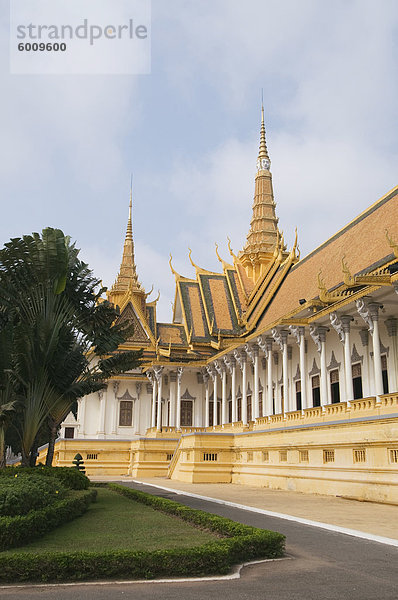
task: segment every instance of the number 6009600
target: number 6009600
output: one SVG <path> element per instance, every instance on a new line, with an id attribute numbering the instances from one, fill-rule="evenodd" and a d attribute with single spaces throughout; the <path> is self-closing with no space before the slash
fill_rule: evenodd
<path id="1" fill-rule="evenodd" d="M 45 51 L 66 51 L 66 43 L 32 43 L 26 42 L 28 43 L 22 43 L 18 44 L 18 50 L 21 51 L 34 51 L 34 52 L 38 51 L 42 52 Z"/>

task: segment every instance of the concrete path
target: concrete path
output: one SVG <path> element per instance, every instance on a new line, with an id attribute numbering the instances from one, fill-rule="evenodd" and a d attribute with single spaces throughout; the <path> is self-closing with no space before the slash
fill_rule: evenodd
<path id="1" fill-rule="evenodd" d="M 309 521 L 314 521 L 342 528 L 355 530 L 376 536 L 398 540 L 398 506 L 352 500 L 331 496 L 302 494 L 297 492 L 274 490 L 243 485 L 231 484 L 191 484 L 157 477 L 148 479 L 133 479 L 139 483 L 164 487 L 177 492 L 183 492 L 234 503 L 294 517 Z M 126 482 L 133 480 L 130 478 L 118 478 Z"/>

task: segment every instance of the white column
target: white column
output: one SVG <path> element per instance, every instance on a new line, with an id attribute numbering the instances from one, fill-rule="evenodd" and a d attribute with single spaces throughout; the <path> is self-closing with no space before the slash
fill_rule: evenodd
<path id="1" fill-rule="evenodd" d="M 389 388 L 390 392 L 394 392 L 398 391 L 397 371 L 398 369 L 398 348 L 397 341 L 398 325 L 397 327 L 398 322 L 395 317 L 389 317 L 385 322 L 386 327 L 388 335 L 391 341 L 390 363 L 391 367 L 389 370 Z"/>
<path id="2" fill-rule="evenodd" d="M 379 318 L 378 312 L 380 305 L 376 303 L 370 303 L 368 306 L 373 323 L 372 339 L 373 345 L 374 376 L 375 380 L 375 392 L 377 397 L 383 394 L 383 387 L 382 370 L 381 355 L 378 318 Z"/>
<path id="3" fill-rule="evenodd" d="M 112 435 L 116 435 L 117 431 L 118 405 L 118 401 L 117 397 L 119 386 L 119 382 L 114 380 L 113 384 L 114 400 L 113 404 L 112 419 Z"/>
<path id="4" fill-rule="evenodd" d="M 97 433 L 99 438 L 104 438 L 105 436 L 105 411 L 106 397 L 105 390 L 99 390 L 97 393 L 98 395 L 100 407 L 99 405 L 99 414 L 98 429 Z"/>
<path id="5" fill-rule="evenodd" d="M 267 341 L 267 353 L 268 351 L 267 358 L 267 402 L 266 415 L 269 416 L 273 414 L 273 370 L 272 343 L 272 339 L 268 338 Z"/>
<path id="6" fill-rule="evenodd" d="M 156 427 L 159 432 L 161 429 L 161 417 L 162 387 L 162 375 L 163 367 L 158 366 L 154 367 L 154 371 L 157 383 L 157 396 L 156 419 Z"/>
<path id="7" fill-rule="evenodd" d="M 179 430 L 181 429 L 181 382 L 183 371 L 183 367 L 179 367 L 177 370 L 177 396 L 176 401 L 177 399 L 176 414 L 176 429 Z"/>
<path id="8" fill-rule="evenodd" d="M 152 393 L 151 416 L 151 428 L 154 428 L 156 425 L 156 406 L 157 390 L 157 386 L 156 379 L 154 375 L 153 371 L 147 371 L 146 373 L 147 377 L 150 382 L 152 386 Z"/>
<path id="9" fill-rule="evenodd" d="M 156 409 L 157 389 L 157 383 L 155 379 L 153 380 L 152 403 L 151 426 L 152 428 L 156 427 Z"/>
<path id="10" fill-rule="evenodd" d="M 234 358 L 231 358 L 230 361 L 232 373 L 231 371 L 231 386 L 232 408 L 232 421 L 233 423 L 237 421 L 237 409 L 236 386 L 236 362 Z"/>
<path id="11" fill-rule="evenodd" d="M 246 357 L 242 357 L 242 395 L 241 404 L 242 422 L 247 425 L 247 362 Z"/>
<path id="12" fill-rule="evenodd" d="M 287 339 L 288 333 L 286 330 L 282 330 L 281 335 L 283 347 L 282 354 L 282 366 L 283 388 L 283 393 L 284 397 L 283 410 L 284 414 L 291 410 L 289 399 L 288 378 L 288 358 Z"/>
<path id="13" fill-rule="evenodd" d="M 78 412 L 77 419 L 79 423 L 78 433 L 79 437 L 80 437 L 84 438 L 86 434 L 85 426 L 86 426 L 85 420 L 86 414 L 86 409 L 87 397 L 83 397 L 83 398 L 78 399 Z"/>
<path id="14" fill-rule="evenodd" d="M 307 371 L 306 364 L 305 341 L 305 329 L 302 325 L 296 328 L 296 333 L 295 337 L 299 345 L 300 376 L 301 392 L 301 399 L 302 413 L 309 405 L 307 398 Z"/>
<path id="15" fill-rule="evenodd" d="M 215 372 L 214 371 L 213 384 L 213 426 L 217 426 L 217 416 L 218 396 L 217 373 Z"/>
<path id="16" fill-rule="evenodd" d="M 228 420 L 227 411 L 227 374 L 225 366 L 222 370 L 222 425 L 223 425 L 227 424 Z"/>
<path id="17" fill-rule="evenodd" d="M 136 386 L 137 401 L 134 401 L 133 408 L 133 423 L 134 431 L 138 433 L 141 429 L 140 415 L 140 411 L 141 401 L 140 403 L 142 388 L 142 383 L 137 381 Z"/>
<path id="18" fill-rule="evenodd" d="M 321 372 L 320 376 L 321 382 L 321 388 L 320 392 L 321 398 L 321 405 L 322 407 L 328 404 L 328 396 L 327 373 L 326 350 L 326 336 L 327 328 L 319 325 L 318 329 L 319 337 L 321 345 L 320 360 L 321 366 L 320 365 Z"/>
<path id="19" fill-rule="evenodd" d="M 370 362 L 369 339 L 369 330 L 364 328 L 359 331 L 364 354 L 362 355 L 364 356 L 363 360 L 362 379 L 363 397 L 367 397 L 371 395 L 370 368 Z"/>
<path id="20" fill-rule="evenodd" d="M 253 355 L 254 377 L 254 384 L 253 388 L 254 398 L 254 409 L 253 420 L 256 420 L 260 416 L 259 411 L 259 351 L 257 347 L 253 347 Z"/>
<path id="21" fill-rule="evenodd" d="M 344 334 L 344 354 L 345 376 L 345 399 L 348 407 L 350 403 L 354 398 L 353 382 L 352 373 L 351 351 L 350 332 L 350 322 L 354 319 L 348 315 L 343 315 L 341 318 Z"/>
<path id="22" fill-rule="evenodd" d="M 176 372 L 172 371 L 169 373 L 170 385 L 170 416 L 169 423 L 170 427 L 176 427 L 176 410 L 177 380 L 177 376 Z"/>
<path id="23" fill-rule="evenodd" d="M 209 423 L 209 402 L 210 404 L 209 396 L 210 398 L 209 389 L 209 375 L 204 373 L 203 377 L 205 386 L 205 427 L 208 428 L 210 424 Z"/>

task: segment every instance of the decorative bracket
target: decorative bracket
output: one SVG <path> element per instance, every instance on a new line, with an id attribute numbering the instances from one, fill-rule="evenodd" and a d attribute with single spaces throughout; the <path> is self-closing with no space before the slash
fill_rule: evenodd
<path id="1" fill-rule="evenodd" d="M 164 367 L 160 366 L 154 366 L 153 369 L 156 380 L 159 384 L 159 382 L 161 379 L 162 374 Z"/>
<path id="2" fill-rule="evenodd" d="M 336 312 L 332 312 L 331 314 L 330 312 L 330 322 L 332 326 L 335 330 L 336 331 L 341 342 L 344 343 L 345 339 L 345 333 L 342 321 L 339 317 Z"/>
<path id="3" fill-rule="evenodd" d="M 316 346 L 318 353 L 321 353 L 322 346 L 319 331 L 317 326 L 311 324 L 309 328 L 310 334 Z"/>
<path id="4" fill-rule="evenodd" d="M 268 358 L 268 344 L 267 340 L 265 336 L 259 335 L 256 340 L 257 343 L 259 348 L 261 349 L 265 356 L 265 358 Z"/>
<path id="5" fill-rule="evenodd" d="M 280 332 L 277 328 L 273 328 L 271 332 L 274 340 L 278 345 L 281 351 L 283 351 L 283 343 L 282 336 Z"/>
<path id="6" fill-rule="evenodd" d="M 237 351 L 239 350 L 234 350 L 234 356 L 241 370 L 243 370 L 244 365 L 246 361 L 246 355 L 241 352 Z"/>
<path id="7" fill-rule="evenodd" d="M 355 301 L 356 307 L 359 314 L 367 325 L 370 332 L 373 333 L 373 320 L 368 307 L 363 299 L 364 298 L 360 298 Z"/>

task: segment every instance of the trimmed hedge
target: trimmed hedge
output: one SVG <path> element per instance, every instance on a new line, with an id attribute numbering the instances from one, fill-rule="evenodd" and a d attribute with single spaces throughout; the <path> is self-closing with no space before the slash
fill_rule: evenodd
<path id="1" fill-rule="evenodd" d="M 0 479 L 0 516 L 14 516 L 26 514 L 32 510 L 37 510 L 45 507 L 57 501 L 65 496 L 66 491 L 57 478 L 47 478 L 30 475 L 18 476 L 10 478 L 4 478 Z"/>
<path id="2" fill-rule="evenodd" d="M 0 482 L 2 477 L 11 477 L 28 474 L 46 477 L 55 477 L 66 487 L 70 489 L 79 490 L 88 489 L 90 482 L 88 478 L 74 467 L 47 467 L 43 465 L 39 465 L 35 467 L 7 467 L 3 469 L 0 469 Z"/>
<path id="3" fill-rule="evenodd" d="M 72 520 L 81 515 L 86 511 L 90 503 L 96 499 L 97 494 L 96 490 L 90 490 L 86 491 L 81 491 L 39 510 L 32 511 L 25 515 L 13 517 L 8 516 L 0 517 L 0 550 L 5 550 L 20 545 L 25 544 L 36 538 L 41 536 L 62 524 Z M 0 559 L 0 570 L 2 564 Z"/>
<path id="4" fill-rule="evenodd" d="M 149 505 L 158 510 L 175 515 L 198 526 L 203 527 L 225 537 L 199 547 L 152 551 L 122 551 L 30 554 L 18 553 L 0 557 L 0 582 L 40 581 L 74 581 L 121 578 L 132 579 L 149 579 L 164 577 L 198 576 L 227 573 L 234 564 L 254 559 L 282 557 L 284 550 L 285 537 L 281 534 L 244 525 L 225 518 L 189 508 L 175 502 L 154 496 L 115 484 L 109 484 L 111 489 L 132 499 Z"/>

